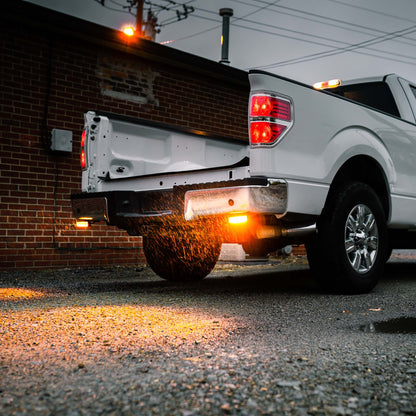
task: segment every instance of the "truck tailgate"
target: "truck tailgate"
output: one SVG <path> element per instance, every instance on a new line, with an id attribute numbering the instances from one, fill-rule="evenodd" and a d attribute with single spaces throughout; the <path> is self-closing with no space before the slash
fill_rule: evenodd
<path id="1" fill-rule="evenodd" d="M 175 173 L 188 172 L 226 167 L 248 166 L 248 143 L 243 141 L 215 136 L 207 136 L 204 132 L 187 130 L 165 124 L 107 113 L 88 112 L 85 116 L 85 145 L 87 165 L 83 175 L 83 185 L 91 184 L 98 181 L 108 181 L 147 176 Z"/>

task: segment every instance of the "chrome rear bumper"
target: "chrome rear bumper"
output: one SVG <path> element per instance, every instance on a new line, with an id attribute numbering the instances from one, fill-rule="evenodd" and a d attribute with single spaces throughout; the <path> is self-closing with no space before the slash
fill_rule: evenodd
<path id="1" fill-rule="evenodd" d="M 222 214 L 245 213 L 273 214 L 280 216 L 286 214 L 287 204 L 287 182 L 268 179 L 268 186 L 253 185 L 234 187 L 194 190 L 186 191 L 185 196 L 184 216 L 186 220 L 193 220 L 200 217 Z"/>

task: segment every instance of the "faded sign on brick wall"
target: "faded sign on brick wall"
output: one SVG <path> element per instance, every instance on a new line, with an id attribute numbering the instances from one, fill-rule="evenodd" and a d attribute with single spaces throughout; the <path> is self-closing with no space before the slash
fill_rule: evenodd
<path id="1" fill-rule="evenodd" d="M 121 100 L 142 104 L 149 104 L 158 106 L 158 101 L 154 94 L 154 83 L 159 74 L 144 65 L 120 58 L 105 56 L 99 56 L 97 67 L 97 75 L 100 81 L 100 87 L 102 95 Z"/>

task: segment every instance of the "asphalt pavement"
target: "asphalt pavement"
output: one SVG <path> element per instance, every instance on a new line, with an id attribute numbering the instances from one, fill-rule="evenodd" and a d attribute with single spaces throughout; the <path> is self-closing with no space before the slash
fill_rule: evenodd
<path id="1" fill-rule="evenodd" d="M 322 292 L 313 280 L 305 258 L 292 256 L 265 263 L 234 264 L 220 263 L 209 277 L 198 283 L 179 284 L 162 281 L 147 268 L 121 268 L 1 273 L 0 281 L 0 415 L 163 415 L 416 415 L 416 260 L 412 252 L 399 252 L 387 265 L 385 277 L 370 294 L 351 296 L 330 295 Z"/>

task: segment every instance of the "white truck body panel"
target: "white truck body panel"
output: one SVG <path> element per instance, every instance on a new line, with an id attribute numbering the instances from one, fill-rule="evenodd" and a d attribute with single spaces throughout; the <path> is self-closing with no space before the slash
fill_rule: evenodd
<path id="1" fill-rule="evenodd" d="M 294 111 L 294 125 L 279 144 L 273 147 L 256 147 L 250 149 L 250 173 L 255 176 L 271 176 L 288 180 L 288 208 L 294 212 L 320 214 L 311 207 L 324 207 L 326 192 L 316 193 L 316 186 L 328 190 L 333 178 L 344 163 L 351 158 L 358 155 L 366 155 L 376 160 L 384 170 L 393 199 L 406 197 L 407 209 L 392 208 L 390 219 L 391 225 L 411 224 L 415 223 L 416 201 L 416 171 L 413 167 L 416 159 L 416 125 L 402 120 L 355 103 L 278 78 L 261 74 L 250 74 L 252 94 L 262 91 L 278 91 L 279 95 L 292 97 Z M 310 197 L 298 198 L 296 204 L 291 198 L 291 181 L 306 183 L 302 191 L 313 198 L 314 204 L 304 203 Z M 399 89 L 396 93 L 405 105 L 409 101 L 401 86 L 397 84 Z"/>

